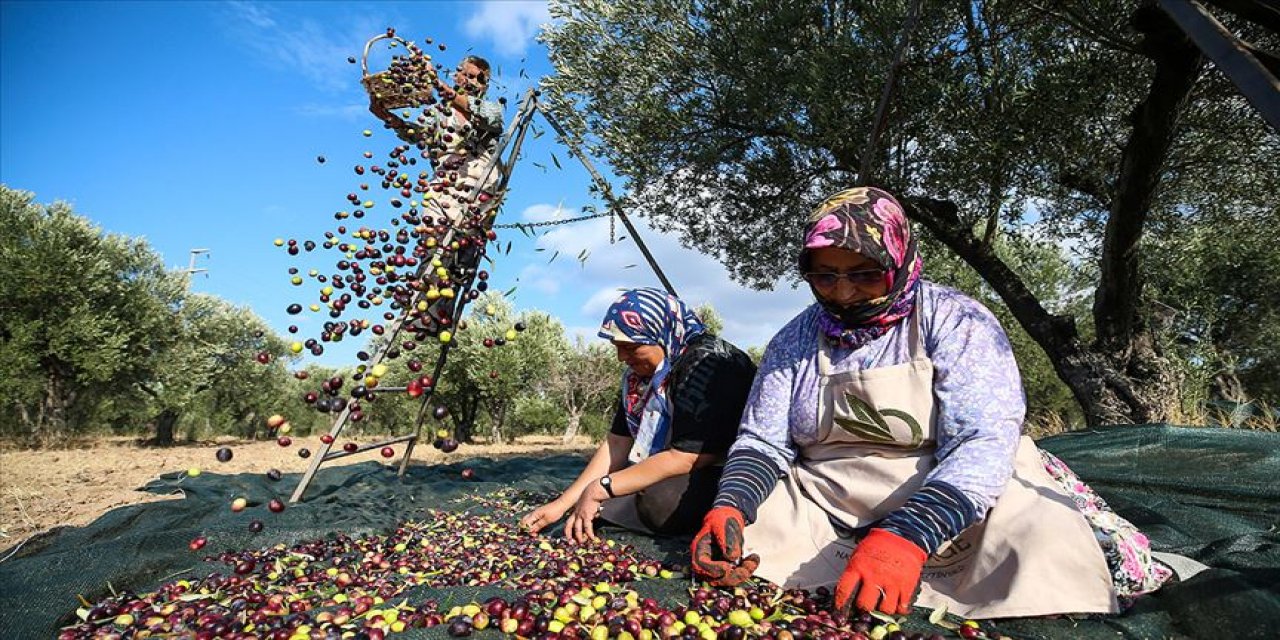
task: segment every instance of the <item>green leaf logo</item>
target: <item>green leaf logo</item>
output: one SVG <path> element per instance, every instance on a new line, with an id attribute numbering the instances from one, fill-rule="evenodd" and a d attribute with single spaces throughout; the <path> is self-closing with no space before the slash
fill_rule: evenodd
<path id="1" fill-rule="evenodd" d="M 850 408 L 851 416 L 837 416 L 833 418 L 835 423 L 853 436 L 873 442 L 884 444 L 897 444 L 884 416 L 896 417 L 906 423 L 911 431 L 911 442 L 904 446 L 915 447 L 923 442 L 923 432 L 918 422 L 908 413 L 894 409 L 877 410 L 855 395 L 846 392 L 844 396 Z"/>

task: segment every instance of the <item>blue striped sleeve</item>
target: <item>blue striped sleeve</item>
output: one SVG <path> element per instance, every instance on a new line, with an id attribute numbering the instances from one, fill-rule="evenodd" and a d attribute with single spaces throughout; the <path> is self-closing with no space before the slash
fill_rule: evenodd
<path id="1" fill-rule="evenodd" d="M 768 456 L 754 449 L 742 448 L 734 451 L 729 457 L 719 483 L 719 491 L 713 506 L 732 506 L 741 511 L 747 524 L 755 522 L 757 508 L 773 490 L 782 472 L 778 470 Z"/>
<path id="2" fill-rule="evenodd" d="M 971 501 L 958 489 L 947 483 L 934 480 L 925 484 L 901 507 L 876 524 L 875 527 L 892 532 L 912 542 L 931 555 L 943 544 L 953 539 L 979 519 L 978 511 Z"/>

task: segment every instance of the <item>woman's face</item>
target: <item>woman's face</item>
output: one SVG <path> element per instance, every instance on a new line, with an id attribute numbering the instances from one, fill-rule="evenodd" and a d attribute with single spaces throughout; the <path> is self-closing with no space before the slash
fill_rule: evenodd
<path id="1" fill-rule="evenodd" d="M 850 306 L 885 296 L 888 290 L 886 273 L 877 261 L 851 250 L 833 247 L 825 247 L 810 250 L 809 271 L 804 275 L 822 298 L 841 307 Z"/>
<path id="2" fill-rule="evenodd" d="M 643 377 L 652 376 L 665 357 L 662 347 L 655 345 L 643 345 L 631 342 L 613 341 L 617 354 L 618 360 L 624 363 L 637 375 Z"/>

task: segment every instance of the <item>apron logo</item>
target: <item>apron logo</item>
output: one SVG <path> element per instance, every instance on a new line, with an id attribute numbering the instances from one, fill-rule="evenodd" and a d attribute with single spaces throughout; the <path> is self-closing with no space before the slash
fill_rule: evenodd
<path id="1" fill-rule="evenodd" d="M 923 432 L 918 422 L 908 413 L 894 409 L 878 410 L 853 394 L 845 392 L 844 397 L 850 408 L 851 416 L 834 416 L 833 421 L 851 435 L 873 442 L 885 444 L 896 444 L 895 439 L 886 421 L 885 416 L 898 418 L 906 423 L 911 432 L 911 440 L 908 446 L 915 447 L 923 442 Z"/>
<path id="2" fill-rule="evenodd" d="M 943 569 L 967 560 L 971 557 L 974 550 L 974 544 L 963 537 L 959 537 L 951 541 L 951 543 L 943 546 L 930 556 L 926 565 L 926 569 Z M 940 575 L 950 575 L 944 573 Z"/>

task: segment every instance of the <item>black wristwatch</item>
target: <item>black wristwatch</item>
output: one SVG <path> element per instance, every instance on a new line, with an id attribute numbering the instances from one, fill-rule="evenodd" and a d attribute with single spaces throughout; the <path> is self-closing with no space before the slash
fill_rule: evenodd
<path id="1" fill-rule="evenodd" d="M 609 475 L 605 475 L 599 479 L 599 483 L 604 489 L 610 498 L 616 497 L 613 490 L 611 477 Z"/>

